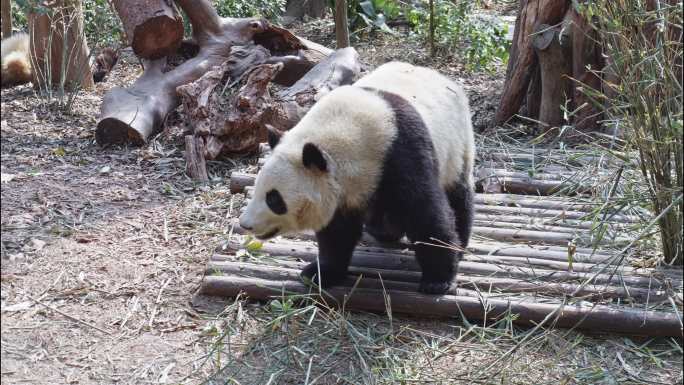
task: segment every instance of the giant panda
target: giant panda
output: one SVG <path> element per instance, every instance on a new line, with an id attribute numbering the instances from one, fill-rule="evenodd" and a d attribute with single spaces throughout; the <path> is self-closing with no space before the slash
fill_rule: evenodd
<path id="1" fill-rule="evenodd" d="M 314 229 L 319 249 L 319 267 L 315 261 L 303 269 L 301 276 L 325 287 L 337 285 L 345 278 L 353 251 L 361 237 L 364 224 L 372 235 L 383 240 L 396 240 L 405 235 L 414 243 L 415 254 L 422 271 L 419 291 L 437 295 L 446 292 L 455 276 L 462 252 L 435 245 L 443 241 L 465 249 L 470 238 L 473 214 L 473 187 L 474 139 L 467 98 L 460 86 L 434 70 L 399 62 L 390 62 L 379 67 L 352 85 L 336 88 L 320 99 L 295 127 L 281 136 L 269 128 L 268 138 L 273 151 L 256 178 L 254 195 L 239 220 L 240 225 L 260 239 L 268 239 L 276 235 Z"/>
<path id="2" fill-rule="evenodd" d="M 32 81 L 32 67 L 29 55 L 29 35 L 22 32 L 13 35 L 1 41 L 0 58 L 1 77 L 0 78 L 0 86 L 4 88 L 27 83 Z M 93 61 L 91 57 L 91 69 L 95 83 L 102 82 L 107 74 L 112 70 L 118 59 L 119 52 L 111 48 L 105 48 L 101 52 Z"/>
<path id="3" fill-rule="evenodd" d="M 31 81 L 31 63 L 29 57 L 29 35 L 25 33 L 17 33 L 1 41 L 0 48 L 0 66 L 1 70 L 0 83 L 2 87 L 7 87 L 27 83 Z"/>

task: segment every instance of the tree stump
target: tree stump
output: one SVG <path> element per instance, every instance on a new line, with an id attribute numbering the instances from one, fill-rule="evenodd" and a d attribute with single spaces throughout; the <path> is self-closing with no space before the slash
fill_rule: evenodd
<path id="1" fill-rule="evenodd" d="M 185 111 L 188 115 L 195 135 L 205 142 L 204 153 L 201 159 L 192 159 L 193 164 L 201 163 L 206 159 L 214 159 L 223 154 L 241 154 L 257 152 L 259 144 L 267 140 L 267 126 L 271 126 L 280 131 L 288 130 L 296 124 L 314 103 L 331 90 L 341 85 L 352 83 L 361 70 L 358 55 L 353 48 L 349 47 L 335 52 L 315 66 L 293 85 L 271 94 L 271 86 L 285 66 L 276 56 L 265 59 L 256 55 L 251 56 L 257 65 L 253 66 L 243 74 L 236 75 L 230 60 L 206 74 L 196 81 L 178 88 Z M 268 51 L 263 48 L 262 55 L 268 55 Z M 202 178 L 191 174 L 193 178 Z"/>
<path id="2" fill-rule="evenodd" d="M 184 29 L 182 19 L 173 2 L 165 0 L 113 0 L 113 5 L 123 24 L 128 41 L 137 57 L 147 59 L 158 59 L 174 53 L 178 48 L 183 37 Z"/>

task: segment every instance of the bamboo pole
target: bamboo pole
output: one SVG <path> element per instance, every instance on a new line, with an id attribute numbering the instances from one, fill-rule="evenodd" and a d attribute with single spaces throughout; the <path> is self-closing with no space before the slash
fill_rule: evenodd
<path id="1" fill-rule="evenodd" d="M 322 300 L 333 304 L 344 304 L 345 308 L 379 312 L 386 312 L 389 304 L 391 312 L 449 317 L 463 316 L 473 320 L 478 319 L 497 320 L 510 314 L 518 315 L 512 318 L 513 322 L 524 325 L 535 325 L 547 319 L 544 326 L 573 327 L 595 331 L 613 332 L 655 336 L 682 336 L 682 326 L 677 314 L 652 311 L 642 311 L 606 306 L 582 306 L 539 303 L 530 303 L 523 299 L 512 299 L 476 298 L 457 295 L 432 296 L 409 291 L 403 291 L 354 288 L 335 287 L 325 291 L 326 295 Z M 199 294 L 233 297 L 243 292 L 252 299 L 263 300 L 280 297 L 284 294 L 311 294 L 311 289 L 300 282 L 292 280 L 281 281 L 233 276 L 204 276 Z"/>
<path id="2" fill-rule="evenodd" d="M 565 296 L 595 300 L 602 300 L 614 298 L 631 299 L 643 302 L 647 300 L 651 302 L 667 301 L 669 295 L 664 291 L 601 285 L 587 285 L 541 282 L 531 282 L 518 279 L 494 277 L 483 277 L 460 274 L 448 292 L 453 295 L 469 295 L 480 293 L 488 294 L 497 293 L 525 293 Z M 298 280 L 301 268 L 305 267 L 305 263 L 293 262 L 284 266 L 267 266 L 267 265 L 214 259 L 206 266 L 205 275 L 231 275 L 276 280 Z M 419 271 L 406 271 L 364 267 L 350 267 L 349 277 L 345 286 L 352 286 L 360 275 L 366 288 L 381 288 L 380 281 L 374 278 L 381 278 L 387 289 L 398 289 L 397 283 L 406 283 L 412 286 L 404 286 L 401 290 L 417 291 L 421 275 Z M 464 289 L 468 290 L 470 294 L 463 294 Z"/>
<path id="3" fill-rule="evenodd" d="M 533 247 L 529 246 L 498 243 L 470 241 L 468 250 L 475 254 L 500 255 L 523 258 L 525 259 L 534 258 L 545 259 L 555 261 L 568 261 L 568 252 L 567 247 L 552 246 L 546 245 Z M 616 263 L 614 255 L 599 251 L 587 248 L 577 247 L 573 255 L 573 262 L 600 263 L 607 263 L 612 264 Z M 377 241 L 371 236 L 364 233 L 361 241 L 366 244 L 371 245 L 378 245 L 388 249 L 406 249 L 412 247 L 410 243 L 401 242 L 395 243 L 381 243 Z M 288 238 L 295 238 L 303 240 L 312 241 L 316 240 L 315 235 L 311 232 L 302 232 L 292 235 L 285 236 Z M 248 231 L 239 226 L 238 220 L 234 220 L 232 226 L 233 232 L 237 234 L 246 235 L 250 233 Z"/>
<path id="4" fill-rule="evenodd" d="M 596 274 L 589 272 L 564 271 L 492 264 L 464 260 L 459 263 L 458 270 L 463 274 L 485 275 L 489 276 L 538 280 L 546 282 L 571 282 L 580 283 L 591 278 L 593 284 L 599 285 L 606 284 L 613 284 L 656 289 L 665 289 L 669 283 L 678 288 L 682 285 L 681 279 L 673 282 L 672 278 L 665 278 L 660 275 L 644 276 L 638 276 L 618 271 L 614 274 Z M 408 251 L 401 252 L 386 250 L 379 251 L 362 247 L 357 247 L 353 255 L 351 265 L 357 267 L 380 268 L 388 270 L 397 270 L 420 271 L 418 264 L 412 252 Z M 286 256 L 312 262 L 317 258 L 318 248 L 314 245 L 291 242 L 286 243 L 282 242 L 277 243 L 267 242 L 262 245 L 260 251 L 273 256 Z M 244 247 L 238 242 L 230 242 L 226 245 L 226 249 L 235 251 Z"/>

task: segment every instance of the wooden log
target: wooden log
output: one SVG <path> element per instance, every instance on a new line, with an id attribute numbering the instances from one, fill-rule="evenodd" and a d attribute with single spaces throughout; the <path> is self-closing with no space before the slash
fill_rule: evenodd
<path id="1" fill-rule="evenodd" d="M 476 187 L 481 191 L 484 187 L 485 179 L 488 185 L 496 184 L 501 187 L 498 190 L 488 189 L 489 191 L 508 192 L 514 194 L 545 195 L 553 195 L 561 192 L 565 195 L 586 194 L 591 193 L 593 187 L 589 186 L 575 185 L 567 181 L 539 180 L 528 178 L 502 177 L 495 176 L 491 177 L 480 178 L 476 183 Z"/>
<path id="2" fill-rule="evenodd" d="M 573 236 L 577 235 L 579 238 L 581 230 L 577 228 L 557 226 L 549 226 L 536 223 L 523 223 L 507 222 L 496 220 L 487 219 L 485 220 L 474 218 L 473 226 L 488 228 L 496 228 L 516 230 L 527 230 L 539 232 L 544 232 L 566 234 Z"/>
<path id="3" fill-rule="evenodd" d="M 584 220 L 591 214 L 586 212 L 570 210 L 561 210 L 547 209 L 520 207 L 484 205 L 476 204 L 475 206 L 477 211 L 481 213 L 494 213 L 514 215 L 524 215 L 538 217 L 552 217 L 568 219 Z M 616 221 L 624 223 L 637 223 L 641 220 L 636 216 L 620 214 L 615 214 L 608 218 L 612 221 Z"/>
<path id="4" fill-rule="evenodd" d="M 233 194 L 241 193 L 244 192 L 246 187 L 253 186 L 255 182 L 256 176 L 255 174 L 238 172 L 232 172 L 230 176 L 230 192 Z"/>
<path id="5" fill-rule="evenodd" d="M 167 56 L 175 52 L 180 46 L 184 31 L 183 20 L 173 2 L 162 0 L 112 0 L 113 5 L 122 22 L 127 36 L 134 53 L 140 58 L 154 60 Z"/>
<path id="6" fill-rule="evenodd" d="M 572 228 L 591 230 L 595 228 L 596 224 L 592 221 L 582 221 L 556 217 L 535 217 L 515 215 L 506 215 L 504 214 L 491 212 L 487 213 L 476 213 L 474 219 L 484 222 L 497 222 L 499 221 L 522 224 L 528 224 L 532 226 L 559 226 L 574 229 Z M 612 227 L 621 227 L 614 223 L 608 223 Z"/>
<path id="7" fill-rule="evenodd" d="M 665 289 L 667 284 L 662 277 L 625 275 L 620 272 L 612 275 L 539 269 L 527 267 L 508 266 L 468 261 L 461 261 L 458 267 L 459 273 L 469 275 L 482 275 L 511 278 L 532 279 L 547 282 L 571 282 L 580 283 L 591 278 L 594 285 L 613 284 L 656 289 Z M 408 251 L 402 253 L 384 249 L 381 253 L 376 250 L 367 250 L 362 247 L 357 247 L 352 258 L 351 265 L 357 267 L 380 268 L 388 270 L 398 270 L 419 271 L 420 269 L 413 253 Z M 260 250 L 273 256 L 286 256 L 300 259 L 311 262 L 316 260 L 318 251 L 316 246 L 290 242 L 286 244 L 265 242 Z M 243 246 L 237 243 L 227 245 L 227 250 L 239 250 Z M 681 286 L 681 281 L 677 281 L 676 285 Z"/>
<path id="8" fill-rule="evenodd" d="M 268 119 L 262 119 L 263 125 L 268 124 L 281 131 L 286 131 L 293 127 L 320 98 L 332 90 L 342 85 L 351 84 L 361 72 L 361 66 L 359 56 L 356 50 L 350 46 L 346 48 L 337 50 L 321 61 L 290 87 L 279 91 L 274 96 L 274 102 L 269 112 Z M 265 159 L 266 151 L 260 160 Z"/>
<path id="9" fill-rule="evenodd" d="M 532 293 L 536 295 L 561 295 L 594 300 L 602 300 L 614 298 L 629 300 L 657 302 L 667 300 L 668 296 L 667 292 L 640 288 L 629 288 L 613 286 L 585 285 L 542 282 L 530 282 L 517 279 L 492 277 L 482 277 L 459 274 L 455 282 L 446 294 L 463 295 L 463 289 L 476 293 Z M 225 275 L 240 276 L 276 280 L 299 280 L 300 271 L 306 264 L 295 262 L 282 267 L 233 261 L 214 261 L 209 262 L 205 270 L 205 275 Z M 382 289 L 382 283 L 388 289 L 398 289 L 397 283 L 408 283 L 412 286 L 404 286 L 405 289 L 414 288 L 408 291 L 417 291 L 421 276 L 419 271 L 397 271 L 373 268 L 362 268 L 352 267 L 348 274 L 347 283 L 339 286 L 352 286 L 361 276 L 365 288 L 371 288 Z"/>
<path id="10" fill-rule="evenodd" d="M 563 247 L 547 245 L 533 247 L 500 243 L 480 242 L 474 240 L 469 243 L 468 250 L 475 254 L 501 255 L 518 257 L 523 258 L 536 258 L 553 260 L 558 261 L 568 261 L 568 255 L 567 247 Z M 601 263 L 617 263 L 614 255 L 605 253 L 588 248 L 577 247 L 573 259 L 576 262 Z M 361 242 L 370 245 L 380 245 L 387 248 L 402 249 L 412 248 L 411 244 L 402 242 L 394 243 L 381 243 L 377 241 L 371 236 L 364 232 Z M 315 235 L 311 232 L 306 231 L 286 236 L 289 238 L 312 241 L 316 240 Z M 239 226 L 238 220 L 234 219 L 231 227 L 236 234 L 247 235 L 248 231 Z"/>
<path id="11" fill-rule="evenodd" d="M 204 156 L 204 143 L 201 138 L 190 135 L 185 135 L 185 149 L 186 171 L 187 175 L 193 179 L 204 182 L 209 180 L 206 168 L 206 164 Z"/>
<path id="12" fill-rule="evenodd" d="M 559 127 L 563 122 L 563 114 L 561 107 L 567 99 L 571 99 L 573 95 L 569 95 L 568 76 L 571 72 L 571 65 L 569 47 L 569 39 L 560 39 L 566 34 L 561 34 L 559 29 L 546 24 L 540 24 L 535 29 L 536 34 L 532 42 L 538 58 L 541 77 L 541 102 L 539 108 L 539 121 L 551 127 Z"/>
<path id="13" fill-rule="evenodd" d="M 330 51 L 316 44 L 310 50 L 308 41 L 298 38 L 288 31 L 270 24 L 264 20 L 250 18 L 244 19 L 220 18 L 208 0 L 178 0 L 177 4 L 185 11 L 193 27 L 193 37 L 198 49 L 196 55 L 170 70 L 163 59 L 145 62 L 145 73 L 128 89 L 114 88 L 105 96 L 101 109 L 101 114 L 95 137 L 100 145 L 128 142 L 139 145 L 145 143 L 148 137 L 159 130 L 161 124 L 168 113 L 177 107 L 180 101 L 176 93 L 178 87 L 195 81 L 215 66 L 231 60 L 236 61 L 229 66 L 245 69 L 241 64 L 249 59 L 231 56 L 237 52 L 241 52 L 249 47 L 262 46 L 271 53 L 277 53 L 266 59 L 295 72 L 301 72 L 299 66 L 310 68 L 314 65 L 306 59 Z M 216 146 L 209 140 L 205 140 L 205 150 L 210 153 Z M 242 51 L 235 47 L 243 47 Z"/>
<path id="14" fill-rule="evenodd" d="M 601 204 L 587 200 L 582 200 L 578 199 L 572 200 L 559 198 L 545 197 L 535 197 L 527 195 L 505 194 L 476 194 L 473 201 L 478 204 L 489 205 L 498 205 L 546 209 L 581 211 L 592 211 Z"/>
<path id="15" fill-rule="evenodd" d="M 565 245 L 571 242 L 578 242 L 591 245 L 592 239 L 591 234 L 575 232 L 554 232 L 547 230 L 543 231 L 524 229 L 498 228 L 481 226 L 475 225 L 473 228 L 473 234 L 482 237 L 489 238 L 504 242 L 542 242 L 546 244 Z M 627 244 L 631 240 L 624 237 L 617 237 L 613 239 L 604 238 L 603 243 L 609 242 L 612 244 Z"/>
<path id="16" fill-rule="evenodd" d="M 488 298 L 484 304 L 477 298 L 450 295 L 434 296 L 402 291 L 386 291 L 357 288 L 351 294 L 349 288 L 331 288 L 325 292 L 331 296 L 326 299 L 338 304 L 345 303 L 345 309 L 355 309 L 380 312 L 387 312 L 387 304 L 390 303 L 392 312 L 450 317 L 457 317 L 461 315 L 469 319 L 479 319 L 496 320 L 511 314 L 517 314 L 512 318 L 515 323 L 525 325 L 534 325 L 548 319 L 546 326 L 573 327 L 595 331 L 617 332 L 655 336 L 668 336 L 681 337 L 682 329 L 680 321 L 676 314 L 663 312 L 631 310 L 599 305 L 595 306 L 564 305 L 520 302 L 511 299 L 503 300 Z M 311 289 L 300 282 L 294 281 L 276 281 L 256 278 L 205 276 L 199 291 L 200 294 L 233 297 L 243 292 L 252 299 L 263 300 L 280 297 L 284 294 L 304 294 L 311 293 Z"/>
<path id="17" fill-rule="evenodd" d="M 347 0 L 335 0 L 335 23 L 336 45 L 338 49 L 345 48 L 350 46 L 348 25 L 347 8 Z"/>

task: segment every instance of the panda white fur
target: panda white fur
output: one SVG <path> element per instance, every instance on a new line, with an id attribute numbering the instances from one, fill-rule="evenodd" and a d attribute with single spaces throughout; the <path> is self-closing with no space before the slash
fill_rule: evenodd
<path id="1" fill-rule="evenodd" d="M 17 33 L 1 41 L 0 57 L 1 77 L 0 81 L 2 87 L 7 87 L 27 83 L 31 81 L 31 63 L 29 59 L 29 35 L 25 33 Z"/>
<path id="2" fill-rule="evenodd" d="M 281 137 L 269 129 L 269 142 L 274 149 L 256 179 L 254 195 L 240 219 L 240 225 L 262 239 L 308 229 L 315 230 L 318 243 L 321 280 L 316 279 L 324 288 L 338 284 L 345 278 L 352 253 L 361 236 L 364 223 L 372 235 L 383 240 L 396 240 L 405 234 L 412 241 L 422 272 L 420 291 L 428 293 L 444 293 L 450 286 L 462 254 L 446 248 L 427 245 L 440 241 L 468 245 L 472 224 L 474 141 L 467 98 L 460 86 L 433 70 L 393 61 L 381 66 L 352 85 L 337 88 L 318 101 L 297 125 Z M 302 276 L 311 279 L 318 275 L 319 267 L 313 262 L 302 270 Z"/>

